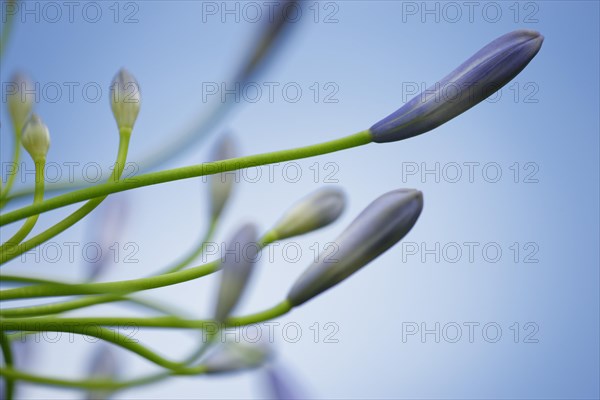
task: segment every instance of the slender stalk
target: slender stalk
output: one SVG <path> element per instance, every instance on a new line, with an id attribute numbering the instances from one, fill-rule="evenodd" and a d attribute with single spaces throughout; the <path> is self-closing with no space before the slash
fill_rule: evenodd
<path id="1" fill-rule="evenodd" d="M 49 316 L 30 319 L 10 318 L 0 318 L 0 331 L 28 331 L 53 331 L 60 328 L 62 332 L 74 327 L 87 327 L 91 332 L 95 327 L 112 326 L 131 326 L 149 328 L 188 329 L 202 329 L 218 327 L 223 325 L 213 320 L 193 319 L 184 319 L 173 316 L 141 317 L 81 317 L 65 318 Z M 286 300 L 271 308 L 251 315 L 229 318 L 224 325 L 232 327 L 249 325 L 270 320 L 285 314 L 293 308 Z"/>
<path id="2" fill-rule="evenodd" d="M 136 339 L 124 335 L 103 326 L 123 326 L 155 328 L 184 329 L 202 329 L 219 327 L 220 323 L 210 320 L 186 320 L 171 316 L 142 318 L 136 317 L 111 317 L 69 318 L 43 317 L 28 319 L 10 319 L 4 318 L 0 319 L 0 331 L 63 332 L 95 337 L 114 344 L 132 352 L 162 367 L 173 370 L 179 374 L 195 374 L 204 369 L 203 365 L 188 367 L 186 361 L 178 362 L 167 359 L 157 354 L 153 351 L 138 343 Z M 285 301 L 275 306 L 258 313 L 242 317 L 232 318 L 226 322 L 225 326 L 239 326 L 263 322 L 280 316 L 290 311 L 293 307 Z"/>
<path id="3" fill-rule="evenodd" d="M 9 308 L 0 309 L 0 316 L 18 318 L 58 314 L 64 312 L 100 304 L 119 301 L 130 301 L 140 304 L 140 300 L 123 296 L 123 294 L 105 294 L 101 295 L 89 296 L 73 300 L 27 307 Z M 57 281 L 26 277 L 7 275 L 1 275 L 0 281 L 11 281 L 29 283 L 35 283 L 47 286 L 57 286 L 61 288 L 66 285 L 76 285 Z M 180 282 L 194 279 L 209 274 L 218 270 L 219 266 L 215 260 L 214 262 L 187 270 L 193 272 L 185 275 L 180 273 L 177 275 L 178 279 L 186 279 Z M 258 242 L 260 251 L 273 242 L 277 240 L 277 236 L 272 231 L 268 231 Z M 124 281 L 118 284 L 122 286 L 130 287 L 140 284 L 140 279 L 132 281 Z M 158 306 L 145 303 L 140 305 L 161 311 Z M 9 291 L 0 291 L 0 300 L 5 300 L 4 295 Z M 145 283 L 148 284 L 148 278 L 141 278 Z M 158 275 L 153 278 L 158 278 L 162 275 Z M 172 275 L 175 273 L 168 273 Z"/>
<path id="4" fill-rule="evenodd" d="M 4 15 L 5 20 L 3 25 L 2 35 L 0 39 L 0 62 L 3 58 L 4 52 L 7 45 L 10 34 L 13 26 L 14 16 L 18 13 L 14 12 L 8 12 L 8 6 L 11 5 L 14 7 L 16 7 L 17 0 L 8 0 L 5 6 L 3 6 L 4 10 Z"/>
<path id="5" fill-rule="evenodd" d="M 5 254 L 23 241 L 34 227 L 38 219 L 39 215 L 34 215 L 29 217 L 21 227 L 13 236 L 0 246 L 0 255 Z M 35 191 L 33 204 L 37 204 L 43 200 L 44 192 L 44 184 L 45 180 L 44 173 L 46 159 L 35 160 Z"/>
<path id="6" fill-rule="evenodd" d="M 0 347 L 2 350 L 4 360 L 4 364 L 9 368 L 12 368 L 14 362 L 11 349 L 10 342 L 7 337 L 3 330 L 0 334 Z M 14 396 L 15 380 L 7 376 L 4 389 L 4 393 L 6 400 L 12 400 Z"/>
<path id="7" fill-rule="evenodd" d="M 107 195 L 99 197 L 90 200 L 84 205 L 66 218 L 34 237 L 8 252 L 0 254 L 0 265 L 5 263 L 13 259 L 59 234 L 75 224 L 86 216 L 103 202 Z M 131 132 L 126 130 L 121 130 L 120 134 L 119 147 L 117 158 L 114 169 L 108 182 L 118 182 L 124 168 L 126 161 Z"/>
<path id="8" fill-rule="evenodd" d="M 47 283 L 5 290 L 0 291 L 0 300 L 9 300 L 38 297 L 66 296 L 70 295 L 93 294 L 102 294 L 123 295 L 137 291 L 146 290 L 169 286 L 199 278 L 213 273 L 219 269 L 220 265 L 220 260 L 216 260 L 209 263 L 180 271 L 161 275 L 122 281 L 94 283 L 88 283 L 72 284 L 56 281 L 44 281 Z M 261 250 L 278 238 L 271 232 L 267 232 L 259 241 L 258 245 Z"/>
<path id="9" fill-rule="evenodd" d="M 144 385 L 156 382 L 158 377 L 169 376 L 174 375 L 168 372 L 164 372 L 139 378 L 123 381 L 93 380 L 88 379 L 80 380 L 72 380 L 49 377 L 32 374 L 10 368 L 0 368 L 0 376 L 16 380 L 21 380 L 37 384 L 49 386 L 57 386 L 69 388 L 89 390 L 108 390 L 113 391 L 126 389 L 131 387 Z M 204 373 L 204 371 L 198 371 L 198 375 Z"/>
<path id="10" fill-rule="evenodd" d="M 208 243 L 212 237 L 216 228 L 218 220 L 216 218 L 211 220 L 210 224 L 204 236 L 195 248 L 190 251 L 186 256 L 172 265 L 168 267 L 161 273 L 158 275 L 166 274 L 179 271 L 183 269 L 192 263 L 199 255 L 203 254 L 205 250 Z"/>
<path id="11" fill-rule="evenodd" d="M 15 168 L 12 173 L 8 175 L 6 185 L 0 191 L 0 210 L 5 203 L 5 200 L 8 196 L 11 190 L 15 180 L 18 173 L 20 159 L 21 149 L 21 133 L 18 127 L 15 127 L 12 162 Z M 35 194 L 35 188 L 34 191 Z"/>
<path id="12" fill-rule="evenodd" d="M 26 206 L 0 216 L 0 227 L 27 217 L 90 199 L 128 190 L 180 180 L 230 171 L 305 158 L 331 153 L 367 144 L 372 142 L 370 131 L 366 130 L 349 136 L 323 143 L 304 147 L 254 155 L 226 160 L 212 163 L 206 163 L 185 167 L 145 174 L 115 182 L 110 182 L 92 187 L 75 191 L 54 197 L 35 205 Z"/>
<path id="13" fill-rule="evenodd" d="M 203 265 L 177 272 L 164 275 L 121 281 L 96 283 L 66 284 L 59 282 L 4 290 L 0 291 L 0 300 L 10 300 L 26 298 L 77 295 L 88 294 L 125 294 L 138 291 L 153 289 L 176 284 L 196 279 L 205 276 L 214 272 L 218 269 L 219 262 L 212 262 Z"/>

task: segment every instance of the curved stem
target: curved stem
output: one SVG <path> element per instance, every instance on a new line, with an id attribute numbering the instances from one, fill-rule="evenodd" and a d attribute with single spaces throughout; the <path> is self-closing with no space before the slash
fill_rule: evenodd
<path id="1" fill-rule="evenodd" d="M 5 333 L 2 331 L 0 334 L 0 347 L 1 347 L 4 359 L 4 363 L 8 368 L 12 367 L 14 363 L 10 343 Z M 4 393 L 6 400 L 12 400 L 14 395 L 15 381 L 9 377 L 7 377 L 5 386 Z"/>
<path id="2" fill-rule="evenodd" d="M 66 284 L 59 282 L 4 290 L 0 291 L 0 300 L 11 300 L 24 298 L 62 296 L 89 294 L 125 294 L 138 291 L 153 289 L 176 284 L 196 279 L 214 272 L 218 269 L 219 263 L 216 261 L 189 269 L 173 273 L 157 276 L 121 281 L 94 283 L 72 284 Z"/>
<path id="3" fill-rule="evenodd" d="M 82 219 L 94 210 L 107 196 L 107 195 L 95 198 L 93 198 L 80 208 L 66 218 L 29 240 L 21 244 L 12 251 L 0 254 L 0 265 L 5 263 L 13 259 L 48 240 L 61 233 Z M 119 148 L 117 158 L 114 169 L 107 183 L 117 182 L 121 175 L 125 165 L 131 133 L 132 132 L 123 129 L 120 133 Z"/>
<path id="4" fill-rule="evenodd" d="M 8 196 L 18 173 L 20 159 L 21 149 L 21 132 L 19 131 L 20 127 L 15 127 L 15 130 L 13 146 L 13 154 L 12 163 L 14 167 L 14 171 L 9 175 L 8 174 L 6 185 L 0 191 L 0 210 L 6 204 L 5 200 Z M 37 185 L 37 179 L 36 182 Z"/>
<path id="5" fill-rule="evenodd" d="M 168 267 L 162 272 L 157 275 L 159 275 L 171 273 L 179 271 L 183 269 L 196 259 L 199 255 L 203 254 L 207 246 L 207 242 L 211 239 L 213 235 L 217 225 L 218 219 L 215 218 L 211 220 L 210 224 L 204 236 L 195 248 L 190 251 L 187 256 L 183 257 L 183 258 L 172 265 Z"/>
<path id="6" fill-rule="evenodd" d="M 144 157 L 139 163 L 141 171 L 145 171 L 159 167 L 166 162 L 179 155 L 194 144 L 207 137 L 225 118 L 237 103 L 231 100 L 235 96 L 227 96 L 224 102 L 219 98 L 214 101 L 210 110 L 204 114 L 200 115 L 191 123 L 191 127 L 178 134 L 169 135 L 176 138 L 165 146 L 161 146 L 158 150 Z M 274 46 L 283 35 L 287 28 L 298 24 L 290 24 L 286 17 L 278 20 L 269 21 L 268 25 L 260 34 L 245 60 L 227 82 L 227 87 L 242 87 L 250 80 L 255 79 L 261 67 L 274 53 Z M 49 185 L 46 193 L 77 189 L 88 186 L 86 182 L 80 180 L 73 183 L 61 182 Z M 6 199 L 0 199 L 0 210 L 7 201 L 32 194 L 31 188 L 25 188 Z M 13 14 L 8 14 L 7 19 L 12 19 Z M 2 39 L 8 36 L 3 34 Z M 8 20 L 5 29 L 9 25 Z"/>
<path id="7" fill-rule="evenodd" d="M 216 260 L 209 263 L 180 271 L 167 274 L 129 280 L 111 282 L 91 283 L 72 284 L 56 281 L 45 281 L 48 283 L 5 290 L 0 291 L 0 300 L 10 300 L 26 298 L 76 295 L 87 294 L 117 294 L 122 295 L 133 292 L 158 288 L 172 285 L 196 279 L 207 275 L 213 273 L 219 269 L 220 265 L 220 260 Z M 259 241 L 258 245 L 260 251 L 278 238 L 271 232 L 267 232 Z"/>
<path id="8" fill-rule="evenodd" d="M 291 304 L 286 300 L 268 309 L 251 315 L 230 318 L 223 324 L 213 320 L 193 319 L 183 319 L 172 316 L 144 317 L 75 317 L 71 318 L 47 317 L 40 317 L 31 319 L 5 318 L 0 319 L 0 330 L 5 331 L 54 331 L 54 329 L 65 329 L 86 327 L 121 326 L 130 326 L 150 328 L 189 329 L 202 329 L 213 328 L 222 326 L 235 327 L 243 326 L 267 321 L 288 313 L 292 308 Z"/>
<path id="9" fill-rule="evenodd" d="M 10 5 L 16 7 L 17 0 L 8 0 L 6 5 L 3 6 L 4 9 L 3 12 L 5 20 L 2 32 L 2 36 L 0 39 L 0 61 L 2 61 L 5 49 L 8 42 L 8 39 L 13 26 L 14 16 L 18 12 L 8 12 L 8 6 Z"/>
<path id="10" fill-rule="evenodd" d="M 216 328 L 221 324 L 211 320 L 185 320 L 170 316 L 143 318 L 135 317 L 113 317 L 71 318 L 42 317 L 30 319 L 0 319 L 0 331 L 16 331 L 63 332 L 95 337 L 117 345 L 134 353 L 158 365 L 172 370 L 180 374 L 193 374 L 203 370 L 203 365 L 188 367 L 186 361 L 180 362 L 171 361 L 157 354 L 153 351 L 138 343 L 136 339 L 124 335 L 103 326 L 127 326 L 138 327 L 196 329 Z M 287 300 L 272 308 L 252 315 L 242 317 L 232 318 L 226 322 L 225 326 L 238 326 L 263 322 L 284 314 L 290 311 L 292 307 Z"/>
<path id="11" fill-rule="evenodd" d="M 140 304 L 140 300 L 129 297 L 125 297 L 121 294 L 110 294 L 108 295 L 101 295 L 89 296 L 78 299 L 50 304 L 46 304 L 34 306 L 3 309 L 0 308 L 0 316 L 17 318 L 47 315 L 51 315 L 104 303 L 120 301 L 130 301 Z M 36 278 L 7 275 L 1 275 L 0 280 L 28 283 L 35 283 L 47 286 L 58 286 L 59 289 L 66 285 L 75 285 L 62 282 Z M 187 270 L 188 272 L 193 270 L 192 274 L 177 274 L 178 279 L 192 280 L 208 274 L 217 271 L 219 266 L 215 260 L 214 262 Z M 258 242 L 260 251 L 273 242 L 277 240 L 277 236 L 272 231 L 268 231 Z M 132 287 L 134 285 L 139 283 L 140 279 L 118 283 L 122 286 Z M 161 311 L 156 305 L 141 304 L 141 305 Z M 7 300 L 4 296 L 8 291 L 0 291 L 0 300 Z M 148 278 L 142 278 L 144 282 L 148 283 Z M 158 279 L 161 275 L 153 277 Z M 167 314 L 174 314 L 170 312 L 164 312 Z"/>
<path id="12" fill-rule="evenodd" d="M 305 147 L 260 154 L 232 159 L 211 163 L 207 163 L 146 174 L 114 182 L 107 183 L 88 188 L 67 193 L 44 201 L 39 204 L 27 206 L 2 215 L 0 215 L 0 226 L 14 222 L 32 215 L 41 213 L 86 200 L 115 193 L 158 184 L 247 168 L 311 157 L 334 152 L 367 144 L 372 142 L 370 131 L 366 130 L 343 138 Z"/>
<path id="13" fill-rule="evenodd" d="M 0 376 L 17 380 L 21 380 L 42 385 L 57 386 L 88 390 L 111 390 L 109 391 L 121 390 L 135 386 L 139 386 L 156 382 L 160 377 L 173 375 L 171 373 L 165 372 L 143 377 L 120 382 L 101 380 L 92 380 L 88 379 L 80 380 L 72 380 L 42 376 L 28 373 L 10 368 L 0 368 Z M 201 374 L 205 371 L 199 371 L 198 374 Z"/>
<path id="14" fill-rule="evenodd" d="M 13 236 L 0 246 L 0 255 L 4 254 L 20 244 L 33 229 L 38 219 L 39 215 L 34 215 L 29 217 L 21 227 Z M 40 160 L 35 160 L 35 191 L 33 204 L 37 204 L 43 200 L 44 192 L 44 185 L 45 179 L 44 174 L 45 162 L 45 158 Z"/>

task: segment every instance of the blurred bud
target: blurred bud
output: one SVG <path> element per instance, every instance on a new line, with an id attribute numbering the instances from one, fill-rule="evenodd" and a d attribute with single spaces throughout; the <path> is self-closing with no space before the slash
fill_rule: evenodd
<path id="1" fill-rule="evenodd" d="M 87 265 L 86 271 L 89 281 L 93 281 L 106 272 L 111 264 L 121 261 L 118 256 L 119 252 L 115 252 L 115 246 L 127 250 L 132 246 L 137 244 L 129 242 L 126 244 L 119 243 L 120 237 L 126 225 L 129 214 L 129 205 L 126 192 L 108 197 L 99 207 L 96 213 L 92 214 L 92 220 L 90 226 L 90 243 L 95 245 L 97 252 L 95 257 L 93 249 L 90 253 L 91 256 L 84 257 L 84 261 Z"/>
<path id="2" fill-rule="evenodd" d="M 255 344 L 227 342 L 215 349 L 216 351 L 209 355 L 203 364 L 206 368 L 206 373 L 219 373 L 236 372 L 247 369 L 259 367 L 271 357 L 271 353 L 269 347 L 261 343 Z"/>
<path id="3" fill-rule="evenodd" d="M 114 77 L 110 87 L 111 97 L 111 106 L 113 114 L 119 128 L 131 131 L 139 113 L 141 104 L 141 94 L 139 84 L 133 75 L 123 67 Z"/>
<path id="4" fill-rule="evenodd" d="M 374 141 L 381 143 L 406 139 L 429 131 L 445 123 L 471 108 L 496 92 L 521 72 L 540 50 L 544 37 L 537 32 L 529 30 L 516 30 L 498 38 L 487 45 L 439 82 L 411 100 L 395 112 L 374 125 L 370 129 Z"/>
<path id="5" fill-rule="evenodd" d="M 38 115 L 33 114 L 24 125 L 21 138 L 23 146 L 30 155 L 34 161 L 45 159 L 47 153 L 50 145 L 50 137 L 48 128 L 42 121 Z"/>
<path id="6" fill-rule="evenodd" d="M 210 187 L 210 198 L 211 216 L 214 221 L 221 214 L 231 194 L 232 188 L 237 176 L 237 172 L 229 172 L 216 174 L 208 176 Z M 236 144 L 231 136 L 225 135 L 217 142 L 213 150 L 211 161 L 216 162 L 237 157 Z"/>
<path id="7" fill-rule="evenodd" d="M 238 302 L 246 287 L 255 263 L 257 261 L 259 248 L 257 242 L 257 228 L 252 224 L 246 224 L 237 232 L 227 244 L 227 248 L 221 263 L 222 274 L 220 287 L 217 299 L 215 314 L 215 319 L 220 322 L 224 322 Z"/>
<path id="8" fill-rule="evenodd" d="M 276 235 L 278 239 L 283 239 L 304 234 L 311 231 L 319 229 L 335 221 L 341 214 L 345 208 L 346 200 L 344 192 L 342 190 L 331 187 L 327 187 L 318 190 L 305 197 L 292 207 L 282 218 L 272 230 Z"/>
<path id="9" fill-rule="evenodd" d="M 33 103 L 31 96 L 35 96 L 34 85 L 27 76 L 22 73 L 15 73 L 12 78 L 12 82 L 7 85 L 7 99 L 9 114 L 13 124 L 16 133 L 20 135 L 25 124 L 33 108 Z"/>
<path id="10" fill-rule="evenodd" d="M 416 222 L 421 212 L 423 205 L 422 192 L 411 189 L 400 189 L 385 194 L 373 201 L 351 224 L 335 241 L 338 246 L 334 255 L 320 256 L 298 279 L 288 294 L 288 301 L 294 306 L 299 305 L 337 284 L 373 260 L 399 241 L 409 232 Z"/>
<path id="11" fill-rule="evenodd" d="M 101 343 L 100 342 L 91 358 L 88 370 L 88 378 L 94 380 L 113 380 L 121 376 L 119 362 L 111 347 L 105 343 Z M 110 399 L 112 392 L 105 390 L 92 390 L 87 393 L 87 400 L 99 400 Z"/>
<path id="12" fill-rule="evenodd" d="M 270 394 L 269 398 L 277 400 L 286 400 L 305 399 L 308 397 L 299 393 L 299 392 L 284 369 L 279 365 L 275 366 L 269 365 L 269 367 L 265 369 L 267 388 Z"/>

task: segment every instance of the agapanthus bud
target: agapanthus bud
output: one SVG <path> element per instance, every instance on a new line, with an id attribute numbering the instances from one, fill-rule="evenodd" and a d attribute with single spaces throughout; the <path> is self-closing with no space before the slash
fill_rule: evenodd
<path id="1" fill-rule="evenodd" d="M 254 265 L 258 258 L 257 229 L 255 225 L 251 224 L 246 224 L 236 233 L 226 245 L 227 246 L 225 254 L 221 262 L 222 277 L 216 305 L 215 316 L 215 320 L 222 322 L 226 320 L 230 313 L 237 304 L 246 287 L 252 272 Z"/>
<path id="2" fill-rule="evenodd" d="M 429 131 L 445 123 L 469 109 L 493 94 L 509 82 L 522 71 L 540 50 L 544 37 L 536 31 L 526 30 L 516 30 L 498 38 L 484 47 L 442 80 L 412 99 L 398 110 L 374 125 L 370 129 L 374 141 L 379 143 L 403 140 Z"/>
<path id="3" fill-rule="evenodd" d="M 338 245 L 334 255 L 320 256 L 298 279 L 288 294 L 288 301 L 294 306 L 299 305 L 337 284 L 361 268 L 380 255 L 400 240 L 409 232 L 416 222 L 421 212 L 423 205 L 422 192 L 412 189 L 400 189 L 385 194 L 378 198 L 369 205 L 334 242 Z"/>
<path id="4" fill-rule="evenodd" d="M 110 100 L 113 114 L 119 128 L 131 131 L 139 113 L 141 104 L 141 94 L 139 84 L 133 75 L 123 67 L 115 76 L 111 84 L 110 91 L 111 96 Z"/>
<path id="5" fill-rule="evenodd" d="M 38 115 L 33 114 L 24 125 L 21 140 L 23 145 L 34 161 L 45 159 L 47 153 L 50 145 L 50 137 L 48 128 L 42 121 Z"/>
<path id="6" fill-rule="evenodd" d="M 221 214 L 231 194 L 233 185 L 237 176 L 237 172 L 231 172 L 229 173 L 220 173 L 211 175 L 208 177 L 210 185 L 210 198 L 211 216 L 214 220 Z M 237 157 L 237 153 L 236 144 L 233 138 L 229 135 L 225 135 L 217 142 L 211 155 L 211 161 L 216 162 Z"/>
<path id="7" fill-rule="evenodd" d="M 260 343 L 254 344 L 227 342 L 217 348 L 216 351 L 209 355 L 203 364 L 206 368 L 206 373 L 218 373 L 235 372 L 260 366 L 271 357 L 271 352 L 268 346 Z"/>
<path id="8" fill-rule="evenodd" d="M 9 113 L 15 130 L 18 134 L 21 134 L 23 127 L 27 120 L 33 108 L 34 85 L 27 76 L 22 73 L 17 73 L 13 75 L 12 80 L 7 86 L 7 100 Z"/>
<path id="9" fill-rule="evenodd" d="M 279 365 L 272 366 L 270 365 L 265 371 L 269 393 L 270 394 L 269 398 L 276 400 L 298 400 L 308 398 L 304 394 L 300 393 L 297 387 L 283 368 Z"/>
<path id="10" fill-rule="evenodd" d="M 283 239 L 303 234 L 323 227 L 333 222 L 340 216 L 344 209 L 346 204 L 346 200 L 344 192 L 339 189 L 331 187 L 327 187 L 318 190 L 305 197 L 293 206 L 282 218 L 273 229 L 278 239 Z"/>
<path id="11" fill-rule="evenodd" d="M 88 370 L 88 378 L 96 380 L 111 380 L 116 378 L 122 373 L 116 356 L 110 346 L 104 343 L 100 343 L 94 352 L 91 358 Z M 94 400 L 109 399 L 111 395 L 111 391 L 99 390 L 93 390 L 88 392 L 87 397 L 88 400 Z"/>

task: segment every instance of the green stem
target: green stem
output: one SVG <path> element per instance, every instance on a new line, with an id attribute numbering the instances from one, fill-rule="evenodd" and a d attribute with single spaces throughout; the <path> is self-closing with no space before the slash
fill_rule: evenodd
<path id="1" fill-rule="evenodd" d="M 231 159 L 212 163 L 206 163 L 180 168 L 150 173 L 115 182 L 111 182 L 57 196 L 35 205 L 26 206 L 0 216 L 0 226 L 14 222 L 32 215 L 38 214 L 79 202 L 94 198 L 147 186 L 230 171 L 299 159 L 335 152 L 367 144 L 372 142 L 371 131 L 367 130 L 346 137 L 315 145 Z"/>
<path id="2" fill-rule="evenodd" d="M 21 150 L 21 134 L 20 129 L 23 127 L 15 127 L 14 130 L 13 155 L 12 163 L 15 168 L 13 173 L 8 175 L 6 184 L 0 192 L 0 210 L 5 203 L 5 200 L 8 196 L 18 173 L 19 167 L 20 158 Z M 37 179 L 36 182 L 37 185 Z"/>
<path id="3" fill-rule="evenodd" d="M 64 330 L 84 326 L 84 328 L 108 326 L 131 326 L 149 328 L 188 329 L 203 329 L 217 327 L 221 325 L 213 320 L 191 319 L 184 319 L 173 316 L 141 317 L 83 317 L 63 318 L 49 316 L 43 317 L 23 319 L 19 318 L 0 318 L 1 325 L 0 330 L 35 331 L 53 331 L 58 328 Z M 230 318 L 226 321 L 225 326 L 238 327 L 263 322 L 276 318 L 289 312 L 292 308 L 288 301 L 284 301 L 271 308 L 251 315 Z"/>
<path id="4" fill-rule="evenodd" d="M 36 375 L 17 370 L 10 368 L 0 368 L 0 376 L 16 380 L 21 380 L 42 385 L 53 386 L 58 386 L 78 389 L 91 390 L 108 390 L 113 391 L 126 389 L 131 387 L 144 385 L 156 382 L 160 377 L 173 375 L 168 372 L 164 372 L 139 378 L 119 382 L 103 380 L 92 380 L 88 379 L 80 380 L 70 380 Z M 199 370 L 198 375 L 204 372 Z"/>
<path id="5" fill-rule="evenodd" d="M 0 347 L 1 347 L 4 359 L 4 363 L 8 368 L 12 368 L 14 362 L 12 354 L 11 346 L 6 334 L 2 331 L 0 334 Z M 12 400 L 14 395 L 15 382 L 13 378 L 7 377 L 5 387 L 5 392 L 4 392 L 6 400 Z"/>
<path id="6" fill-rule="evenodd" d="M 38 297 L 66 296 L 70 295 L 93 294 L 114 294 L 122 295 L 133 292 L 158 288 L 172 285 L 196 279 L 213 273 L 219 269 L 220 265 L 220 261 L 216 260 L 209 263 L 184 270 L 167 274 L 129 280 L 111 282 L 91 283 L 69 284 L 57 281 L 45 281 L 48 283 L 4 290 L 0 291 L 0 300 L 9 300 Z M 261 250 L 278 238 L 271 232 L 267 232 L 258 243 Z"/>
<path id="7" fill-rule="evenodd" d="M 95 196 L 84 205 L 66 218 L 29 240 L 21 244 L 12 251 L 0 254 L 1 265 L 13 259 L 48 240 L 61 233 L 82 219 L 98 207 L 107 196 L 107 195 L 99 197 Z M 131 133 L 130 131 L 122 130 L 120 133 L 119 148 L 115 167 L 107 183 L 112 185 L 112 182 L 117 182 L 121 175 L 125 165 Z"/>
<path id="8" fill-rule="evenodd" d="M 158 288 L 172 285 L 196 279 L 205 276 L 214 272 L 218 269 L 219 263 L 216 261 L 210 263 L 181 271 L 164 275 L 122 281 L 94 283 L 70 284 L 66 284 L 59 282 L 4 290 L 0 291 L 0 300 L 10 300 L 35 297 L 45 297 L 90 294 L 104 294 L 109 293 L 122 295 L 133 292 Z"/>
<path id="9" fill-rule="evenodd" d="M 220 323 L 210 320 L 186 320 L 171 316 L 142 318 L 138 317 L 111 317 L 69 318 L 43 317 L 27 319 L 10 319 L 4 318 L 0 319 L 0 331 L 62 332 L 95 337 L 114 344 L 130 351 L 162 367 L 173 370 L 179 374 L 193 374 L 203 371 L 203 365 L 188 367 L 186 361 L 180 362 L 171 361 L 157 354 L 143 345 L 139 344 L 137 340 L 118 333 L 103 326 L 127 326 L 136 327 L 180 329 L 205 329 L 209 327 L 218 327 Z M 269 309 L 247 316 L 232 318 L 226 322 L 226 326 L 239 326 L 263 322 L 280 316 L 290 311 L 292 307 L 287 300 Z"/>
<path id="10" fill-rule="evenodd" d="M 35 216 L 30 216 L 17 232 L 9 239 L 5 243 L 0 246 L 0 254 L 4 254 L 13 249 L 22 242 L 32 230 L 37 222 L 39 215 L 33 215 Z M 44 192 L 44 184 L 45 180 L 44 173 L 46 159 L 35 160 L 35 191 L 33 204 L 37 204 L 43 200 Z"/>
<path id="11" fill-rule="evenodd" d="M 8 0 L 6 4 L 3 7 L 3 12 L 5 20 L 2 32 L 2 36 L 0 39 L 0 61 L 3 59 L 4 51 L 6 47 L 10 33 L 12 29 L 14 19 L 14 15 L 19 14 L 16 12 L 8 12 L 8 6 L 11 5 L 14 7 L 16 7 L 17 0 Z"/>
<path id="12" fill-rule="evenodd" d="M 161 273 L 158 274 L 161 275 L 180 271 L 186 267 L 196 259 L 199 255 L 203 254 L 206 248 L 208 242 L 212 237 L 216 228 L 218 220 L 217 218 L 212 219 L 208 228 L 204 236 L 195 248 L 190 251 L 188 255 L 184 257 L 179 261 L 168 267 Z"/>

